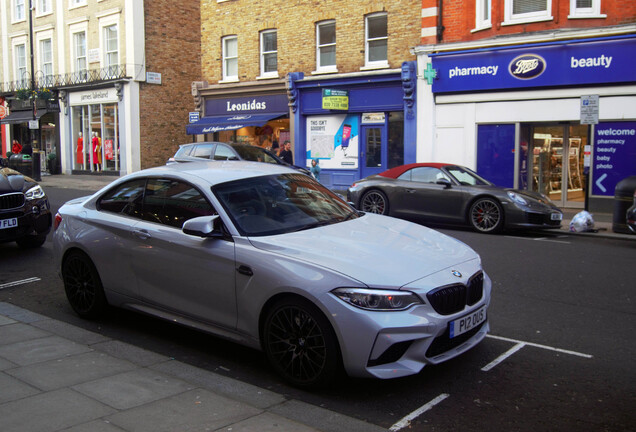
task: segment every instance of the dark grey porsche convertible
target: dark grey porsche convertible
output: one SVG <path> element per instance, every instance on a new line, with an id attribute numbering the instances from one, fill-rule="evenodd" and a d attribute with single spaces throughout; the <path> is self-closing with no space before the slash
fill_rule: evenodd
<path id="1" fill-rule="evenodd" d="M 499 232 L 504 229 L 535 228 L 559 228 L 564 214 L 545 196 L 536 192 L 511 189 L 499 187 L 482 178 L 468 168 L 459 165 L 440 163 L 414 163 L 393 168 L 379 174 L 370 176 L 356 182 L 348 189 L 347 198 L 358 210 L 413 220 L 432 223 L 468 225 L 477 231 L 487 233 Z"/>

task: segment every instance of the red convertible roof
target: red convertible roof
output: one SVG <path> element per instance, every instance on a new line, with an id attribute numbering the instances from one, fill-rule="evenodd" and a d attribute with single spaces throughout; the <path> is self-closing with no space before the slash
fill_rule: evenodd
<path id="1" fill-rule="evenodd" d="M 395 179 L 401 175 L 406 171 L 415 167 L 428 167 L 443 168 L 441 167 L 452 165 L 448 163 L 411 163 L 413 164 L 408 164 L 392 168 L 379 174 L 381 176 Z"/>

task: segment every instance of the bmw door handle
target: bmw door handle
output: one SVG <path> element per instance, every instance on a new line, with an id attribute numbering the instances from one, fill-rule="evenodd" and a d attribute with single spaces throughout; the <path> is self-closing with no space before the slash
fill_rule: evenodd
<path id="1" fill-rule="evenodd" d="M 151 236 L 149 232 L 147 230 L 143 229 L 136 229 L 132 231 L 132 234 L 136 237 L 142 240 L 146 240 L 150 238 L 151 238 Z"/>

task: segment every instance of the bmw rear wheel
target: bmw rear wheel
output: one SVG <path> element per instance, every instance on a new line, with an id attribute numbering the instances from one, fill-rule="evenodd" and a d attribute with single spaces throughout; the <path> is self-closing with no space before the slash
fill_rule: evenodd
<path id="1" fill-rule="evenodd" d="M 93 263 L 87 255 L 79 251 L 72 251 L 65 258 L 62 265 L 62 276 L 67 298 L 74 311 L 82 318 L 91 319 L 101 316 L 106 311 L 107 303 L 99 275 Z"/>
<path id="2" fill-rule="evenodd" d="M 469 212 L 469 222 L 474 230 L 484 233 L 492 233 L 500 231 L 503 226 L 503 210 L 500 204 L 495 200 L 491 198 L 480 198 L 471 205 Z"/>
<path id="3" fill-rule="evenodd" d="M 268 312 L 264 323 L 263 344 L 268 359 L 276 371 L 292 384 L 299 387 L 323 386 L 332 382 L 338 370 L 340 362 L 340 356 L 335 334 L 329 322 L 319 310 L 311 303 L 301 298 L 285 298 L 275 304 Z"/>
<path id="4" fill-rule="evenodd" d="M 383 215 L 387 215 L 389 210 L 389 204 L 388 199 L 384 193 L 379 190 L 372 190 L 367 192 L 362 196 L 361 201 L 361 210 L 365 212 L 374 213 Z"/>

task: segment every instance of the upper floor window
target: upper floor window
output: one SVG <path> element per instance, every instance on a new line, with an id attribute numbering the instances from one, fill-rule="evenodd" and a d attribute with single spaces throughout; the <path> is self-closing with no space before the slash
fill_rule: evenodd
<path id="1" fill-rule="evenodd" d="M 552 16 L 551 12 L 552 8 L 552 0 L 505 0 L 505 20 L 502 25 L 511 25 L 523 23 L 543 21 L 551 20 Z"/>
<path id="2" fill-rule="evenodd" d="M 76 8 L 74 7 L 86 6 L 87 4 L 87 0 L 69 0 L 69 9 Z"/>
<path id="3" fill-rule="evenodd" d="M 118 39 L 118 29 L 116 24 L 114 25 L 110 25 L 103 28 L 104 61 L 104 67 L 109 68 L 109 73 L 116 73 L 110 69 L 118 67 L 119 62 Z"/>
<path id="4" fill-rule="evenodd" d="M 365 47 L 365 67 L 384 67 L 388 66 L 388 36 L 387 13 L 378 13 L 366 16 Z"/>
<path id="5" fill-rule="evenodd" d="M 79 32 L 73 34 L 73 70 L 81 75 L 85 75 L 87 68 L 87 55 L 86 36 L 86 32 Z"/>
<path id="6" fill-rule="evenodd" d="M 336 29 L 335 20 L 330 20 L 319 23 L 316 25 L 317 57 L 317 71 L 336 71 Z"/>
<path id="7" fill-rule="evenodd" d="M 23 21 L 26 19 L 25 6 L 25 0 L 13 0 L 13 20 L 14 22 Z"/>
<path id="8" fill-rule="evenodd" d="M 277 65 L 277 30 L 268 30 L 261 32 L 260 38 L 261 54 L 260 58 L 261 76 L 266 77 L 274 77 L 278 76 Z"/>
<path id="9" fill-rule="evenodd" d="M 491 23 L 491 0 L 476 0 L 476 21 L 475 28 L 476 30 L 490 28 L 492 24 Z"/>
<path id="10" fill-rule="evenodd" d="M 601 0 L 570 0 L 570 14 L 567 18 L 603 18 L 607 16 L 601 13 Z"/>
<path id="11" fill-rule="evenodd" d="M 49 14 L 52 13 L 52 0 L 37 0 L 36 13 L 37 17 L 38 16 Z"/>
<path id="12" fill-rule="evenodd" d="M 21 87 L 25 87 L 28 85 L 28 81 L 26 61 L 26 44 L 18 44 L 14 46 L 14 55 L 15 75 L 15 79 L 19 82 Z"/>
<path id="13" fill-rule="evenodd" d="M 52 40 L 50 39 L 43 39 L 39 41 L 39 55 L 40 69 L 44 76 L 44 83 L 47 87 L 52 85 L 53 67 Z"/>
<path id="14" fill-rule="evenodd" d="M 238 37 L 234 35 L 235 36 L 227 36 L 222 38 L 223 76 L 223 81 L 238 81 Z"/>

